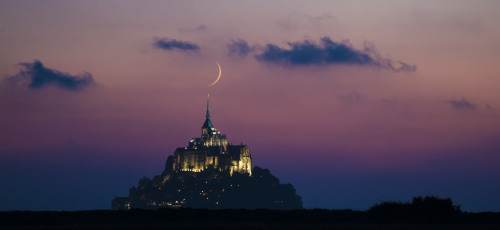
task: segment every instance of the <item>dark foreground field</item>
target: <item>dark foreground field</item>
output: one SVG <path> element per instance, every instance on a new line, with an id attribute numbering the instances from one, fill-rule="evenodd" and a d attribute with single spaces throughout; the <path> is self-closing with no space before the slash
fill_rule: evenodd
<path id="1" fill-rule="evenodd" d="M 334 210 L 292 210 L 288 211 L 272 210 L 214 210 L 181 208 L 180 209 L 142 210 L 119 211 L 101 210 L 66 212 L 42 212 L 22 211 L 0 212 L 0 229 L 215 229 L 219 230 L 228 229 L 432 229 L 500 229 L 500 213 L 463 213 L 450 219 L 442 219 L 429 217 L 421 218 L 406 218 L 393 214 L 384 216 L 379 213 L 375 214 L 368 211 Z"/>

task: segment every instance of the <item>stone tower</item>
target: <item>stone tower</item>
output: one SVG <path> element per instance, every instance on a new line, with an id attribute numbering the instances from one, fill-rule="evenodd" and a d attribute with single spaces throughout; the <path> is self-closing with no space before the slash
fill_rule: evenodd
<path id="1" fill-rule="evenodd" d="M 226 136 L 215 129 L 210 119 L 209 97 L 207 97 L 207 107 L 205 119 L 201 129 L 201 137 L 191 139 L 187 147 L 177 148 L 172 159 L 167 160 L 166 168 L 171 168 L 175 172 L 200 172 L 209 169 L 214 169 L 223 172 L 227 172 L 231 175 L 236 172 L 237 173 L 252 175 L 251 171 L 252 167 L 250 149 L 245 145 L 234 145 L 228 144 Z"/>

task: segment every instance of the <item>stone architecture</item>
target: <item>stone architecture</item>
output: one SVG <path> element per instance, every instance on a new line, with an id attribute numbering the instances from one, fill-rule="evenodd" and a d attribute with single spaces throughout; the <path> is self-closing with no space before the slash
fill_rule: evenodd
<path id="1" fill-rule="evenodd" d="M 207 108 L 205 121 L 201 129 L 201 138 L 192 138 L 187 147 L 177 148 L 173 156 L 169 156 L 167 162 L 166 169 L 170 168 L 175 172 L 200 172 L 209 169 L 215 169 L 222 172 L 227 172 L 231 175 L 235 172 L 244 174 L 248 174 L 251 176 L 252 163 L 250 149 L 245 145 L 229 145 L 226 136 L 215 129 L 210 119 L 209 101 L 207 98 Z"/>
<path id="2" fill-rule="evenodd" d="M 138 185 L 131 187 L 127 197 L 114 197 L 111 206 L 113 210 L 141 208 L 146 209 L 191 207 L 196 208 L 224 209 L 233 208 L 242 208 L 253 209 L 257 208 L 278 209 L 295 209 L 302 208 L 302 201 L 291 184 L 281 184 L 278 178 L 272 175 L 269 170 L 258 167 L 252 167 L 252 160 L 250 149 L 245 145 L 229 145 L 226 136 L 215 129 L 210 119 L 209 102 L 207 98 L 207 106 L 206 117 L 201 129 L 201 137 L 192 138 L 187 146 L 176 149 L 173 156 L 169 156 L 162 173 L 150 179 L 146 177 L 140 179 Z"/>

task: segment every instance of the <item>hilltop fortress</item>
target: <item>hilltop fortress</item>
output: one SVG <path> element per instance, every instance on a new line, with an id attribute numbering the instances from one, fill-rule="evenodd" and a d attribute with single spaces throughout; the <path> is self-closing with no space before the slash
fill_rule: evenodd
<path id="1" fill-rule="evenodd" d="M 192 138 L 187 147 L 177 148 L 173 156 L 169 156 L 167 160 L 166 169 L 171 169 L 176 172 L 200 172 L 209 169 L 214 169 L 221 172 L 227 172 L 231 175 L 235 172 L 252 176 L 252 163 L 250 149 L 245 145 L 229 145 L 226 136 L 215 129 L 210 119 L 209 99 L 207 99 L 206 119 L 201 129 L 201 138 Z"/>
<path id="2" fill-rule="evenodd" d="M 128 197 L 115 197 L 110 205 L 112 209 L 124 209 L 141 208 L 145 209 L 190 207 L 195 208 L 207 208 L 216 209 L 239 208 L 295 209 L 302 208 L 302 201 L 291 184 L 280 184 L 279 179 L 272 175 L 269 170 L 258 167 L 252 167 L 252 157 L 249 148 L 245 145 L 229 145 L 226 136 L 215 129 L 210 119 L 209 102 L 207 98 L 207 107 L 205 119 L 201 129 L 201 137 L 191 139 L 188 146 L 176 149 L 173 156 L 168 156 L 164 171 L 152 179 L 145 177 L 139 180 L 138 186 L 130 188 Z"/>

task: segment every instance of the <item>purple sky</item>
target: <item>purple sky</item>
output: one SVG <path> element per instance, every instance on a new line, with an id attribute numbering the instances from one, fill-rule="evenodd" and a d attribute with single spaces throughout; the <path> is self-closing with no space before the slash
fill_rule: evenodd
<path id="1" fill-rule="evenodd" d="M 500 64 L 500 1 L 409 1 L 385 0 L 378 1 L 0 1 L 0 210 L 26 209 L 53 210 L 107 209 L 114 196 L 124 196 L 140 177 L 160 174 L 167 158 L 178 147 L 186 146 L 190 138 L 199 136 L 204 119 L 206 94 L 210 92 L 212 121 L 217 129 L 226 134 L 230 142 L 247 144 L 252 152 L 254 165 L 268 168 L 284 182 L 292 183 L 303 198 L 305 208 L 366 209 L 377 202 L 388 200 L 407 200 L 419 195 L 450 197 L 467 211 L 500 211 Z M 222 78 L 215 86 L 207 87 L 218 75 L 217 60 L 222 68 Z"/>

